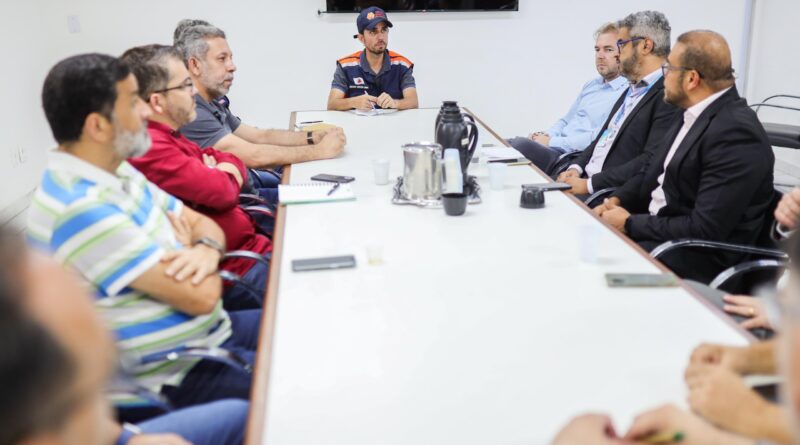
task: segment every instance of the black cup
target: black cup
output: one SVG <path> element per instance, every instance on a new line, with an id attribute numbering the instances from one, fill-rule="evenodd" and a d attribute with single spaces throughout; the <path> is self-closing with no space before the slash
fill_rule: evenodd
<path id="1" fill-rule="evenodd" d="M 520 201 L 520 206 L 523 208 L 535 209 L 544 207 L 545 203 L 544 191 L 540 188 L 532 187 L 527 187 L 522 189 Z"/>
<path id="2" fill-rule="evenodd" d="M 468 196 L 466 193 L 453 193 L 451 194 L 443 194 L 442 197 L 443 206 L 446 214 L 452 216 L 458 216 L 464 214 L 467 206 Z"/>

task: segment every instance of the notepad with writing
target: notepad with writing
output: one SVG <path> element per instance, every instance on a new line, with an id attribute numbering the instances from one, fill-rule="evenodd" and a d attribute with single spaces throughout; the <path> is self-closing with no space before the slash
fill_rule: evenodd
<path id="1" fill-rule="evenodd" d="M 316 203 L 355 200 L 355 195 L 350 184 L 340 184 L 336 190 L 329 194 L 336 183 L 324 182 L 309 182 L 311 183 L 291 184 L 280 184 L 278 187 L 279 199 L 280 203 L 285 204 Z"/>

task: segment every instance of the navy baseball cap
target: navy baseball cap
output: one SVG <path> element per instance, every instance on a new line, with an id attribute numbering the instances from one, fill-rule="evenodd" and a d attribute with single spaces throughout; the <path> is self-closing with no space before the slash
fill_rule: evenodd
<path id="1" fill-rule="evenodd" d="M 387 27 L 393 27 L 392 23 L 387 18 L 385 11 L 378 7 L 372 6 L 361 11 L 357 19 L 357 28 L 359 34 L 363 34 L 364 29 L 373 30 L 378 23 L 385 22 Z"/>

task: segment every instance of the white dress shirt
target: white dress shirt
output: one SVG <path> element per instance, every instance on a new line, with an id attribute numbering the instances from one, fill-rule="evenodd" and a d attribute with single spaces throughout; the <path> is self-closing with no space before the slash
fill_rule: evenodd
<path id="1" fill-rule="evenodd" d="M 612 118 L 606 130 L 604 130 L 600 138 L 594 148 L 591 158 L 587 164 L 585 170 L 586 175 L 589 179 L 587 185 L 589 193 L 594 193 L 591 177 L 602 170 L 603 165 L 620 129 L 628 117 L 640 102 L 652 85 L 662 77 L 661 67 L 647 75 L 636 84 L 630 86 L 625 99 L 622 105 L 616 112 Z M 575 163 L 569 167 L 583 173 L 583 169 Z"/>
<path id="2" fill-rule="evenodd" d="M 663 188 L 666 170 L 676 151 L 702 112 L 716 100 L 731 88 L 729 87 L 710 96 L 698 103 L 685 110 L 684 115 L 684 123 L 672 144 L 663 165 L 663 170 L 661 174 L 658 178 L 658 184 L 651 194 L 651 201 L 649 207 L 649 211 L 651 215 L 656 215 L 660 209 L 666 206 L 666 199 Z"/>

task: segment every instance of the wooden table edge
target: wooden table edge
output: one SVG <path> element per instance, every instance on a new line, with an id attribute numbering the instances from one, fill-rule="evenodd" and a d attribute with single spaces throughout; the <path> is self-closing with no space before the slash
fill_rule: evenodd
<path id="1" fill-rule="evenodd" d="M 256 359 L 252 376 L 253 380 L 250 397 L 250 408 L 246 428 L 245 445 L 261 445 L 264 441 L 270 374 L 275 322 L 282 255 L 284 240 L 286 213 L 286 207 L 279 205 L 277 209 L 275 228 L 273 235 L 273 248 L 270 265 L 269 278 L 262 315 Z M 286 165 L 283 170 L 281 183 L 286 185 L 289 181 L 291 174 L 291 165 Z M 290 116 L 289 129 L 293 129 L 296 121 L 297 112 L 292 112 Z"/>

